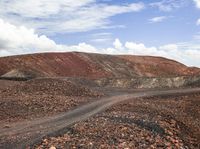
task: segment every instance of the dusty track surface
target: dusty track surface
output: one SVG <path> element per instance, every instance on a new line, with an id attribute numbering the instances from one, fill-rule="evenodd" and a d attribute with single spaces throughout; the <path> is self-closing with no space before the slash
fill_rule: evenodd
<path id="1" fill-rule="evenodd" d="M 117 104 L 102 112 L 84 121 L 75 124 L 61 131 L 62 134 L 58 134 L 52 137 L 45 137 L 42 142 L 34 148 L 37 149 L 47 149 L 51 147 L 55 147 L 59 149 L 79 148 L 84 149 L 92 148 L 90 149 L 126 149 L 190 149 L 200 149 L 200 92 L 197 93 L 167 96 L 161 96 L 142 98 L 137 98 Z"/>
<path id="2" fill-rule="evenodd" d="M 0 148 L 10 148 L 8 149 L 16 148 L 14 149 L 20 148 L 18 149 L 24 148 L 37 142 L 41 140 L 42 140 L 43 137 L 54 134 L 76 122 L 86 119 L 102 111 L 103 111 L 117 103 L 131 99 L 141 97 L 164 96 L 168 95 L 193 93 L 198 92 L 200 91 L 200 88 L 194 88 L 192 89 L 178 89 L 174 90 L 158 91 L 149 91 L 130 94 L 120 95 L 102 99 L 85 105 L 66 113 L 61 114 L 51 117 L 47 118 L 39 119 L 33 121 L 18 123 L 11 125 L 10 128 L 0 128 Z"/>

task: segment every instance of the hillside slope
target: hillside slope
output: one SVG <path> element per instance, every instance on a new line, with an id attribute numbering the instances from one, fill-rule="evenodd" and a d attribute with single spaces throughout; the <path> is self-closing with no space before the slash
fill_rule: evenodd
<path id="1" fill-rule="evenodd" d="M 0 76 L 7 74 L 11 74 L 14 76 L 13 72 L 26 71 L 34 72 L 40 76 L 55 77 L 60 76 L 75 77 L 94 78 L 117 77 L 139 77 L 143 76 L 148 77 L 161 77 L 178 76 L 182 75 L 187 76 L 200 74 L 200 69 L 196 68 L 191 68 L 184 65 L 175 61 L 159 57 L 137 56 L 118 56 L 108 55 L 94 54 L 74 52 L 67 53 L 48 53 L 36 54 L 17 56 L 6 57 L 0 58 Z"/>

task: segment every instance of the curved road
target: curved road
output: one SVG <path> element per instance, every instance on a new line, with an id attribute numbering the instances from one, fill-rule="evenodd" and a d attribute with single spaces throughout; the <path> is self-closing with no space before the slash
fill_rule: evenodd
<path id="1" fill-rule="evenodd" d="M 156 91 L 148 91 L 129 94 L 114 96 L 102 99 L 79 107 L 71 111 L 51 117 L 41 119 L 37 119 L 33 121 L 18 123 L 14 124 L 9 128 L 0 128 L 0 148 L 5 149 L 21 149 L 34 144 L 35 143 L 42 140 L 42 138 L 46 136 L 55 134 L 60 131 L 73 124 L 79 121 L 84 120 L 100 112 L 101 112 L 115 104 L 124 101 L 140 97 L 161 96 L 169 95 L 182 94 L 186 94 L 191 93 L 200 92 L 200 88 L 192 88 L 188 89 L 180 89 Z"/>

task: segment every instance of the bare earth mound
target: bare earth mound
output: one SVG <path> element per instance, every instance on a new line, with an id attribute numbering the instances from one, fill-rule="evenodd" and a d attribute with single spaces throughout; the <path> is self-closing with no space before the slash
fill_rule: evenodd
<path id="1" fill-rule="evenodd" d="M 136 77 L 140 76 L 157 77 L 192 75 L 196 75 L 200 74 L 200 70 L 196 68 L 191 68 L 184 65 L 175 61 L 159 57 L 137 56 L 117 56 L 96 54 L 82 53 L 74 52 L 69 53 L 52 53 L 36 54 L 19 56 L 15 56 L 0 58 L 0 75 L 3 75 L 13 70 L 27 70 L 37 72 L 42 76 L 47 76 L 56 77 L 60 76 L 69 77 L 99 78 L 112 77 Z"/>

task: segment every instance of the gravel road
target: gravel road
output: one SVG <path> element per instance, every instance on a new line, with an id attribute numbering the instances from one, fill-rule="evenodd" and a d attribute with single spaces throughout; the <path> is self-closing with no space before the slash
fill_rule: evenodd
<path id="1" fill-rule="evenodd" d="M 49 135 L 53 135 L 67 127 L 77 122 L 87 119 L 92 116 L 105 110 L 114 105 L 123 101 L 131 100 L 132 99 L 141 97 L 162 96 L 178 94 L 184 94 L 191 93 L 200 92 L 200 88 L 190 88 L 188 89 L 179 89 L 169 90 L 156 91 L 158 90 L 152 91 L 148 91 L 129 94 L 126 94 L 114 96 L 102 99 L 99 100 L 79 107 L 71 111 L 51 117 L 39 119 L 36 119 L 32 121 L 30 121 L 18 123 L 13 124 L 8 127 L 3 127 L 5 128 L 0 127 L 0 148 L 5 149 L 18 149 L 27 148 L 27 147 L 36 143 L 42 140 L 42 138 Z"/>

